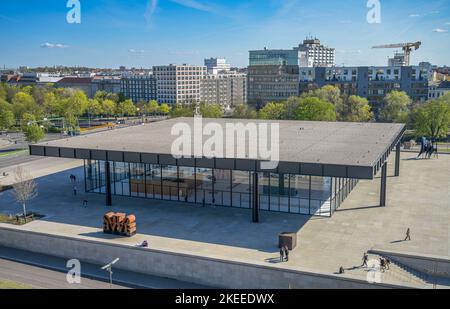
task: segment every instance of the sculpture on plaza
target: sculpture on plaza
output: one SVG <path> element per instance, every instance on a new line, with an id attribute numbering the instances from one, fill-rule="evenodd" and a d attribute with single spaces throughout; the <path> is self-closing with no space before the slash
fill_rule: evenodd
<path id="1" fill-rule="evenodd" d="M 104 218 L 103 227 L 104 233 L 131 237 L 137 233 L 136 217 L 133 215 L 126 216 L 124 213 L 118 213 L 110 212 L 106 214 L 105 213 Z"/>

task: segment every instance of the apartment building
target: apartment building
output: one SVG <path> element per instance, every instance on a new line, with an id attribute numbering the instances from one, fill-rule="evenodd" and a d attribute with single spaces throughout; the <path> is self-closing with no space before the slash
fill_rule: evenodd
<path id="1" fill-rule="evenodd" d="M 152 74 L 133 74 L 131 75 L 123 76 L 120 81 L 120 91 L 127 99 L 131 99 L 135 103 L 142 101 L 146 101 L 146 102 L 157 99 L 157 84 L 155 76 Z"/>
<path id="2" fill-rule="evenodd" d="M 322 67 L 310 68 L 299 68 L 299 94 L 326 85 L 332 85 L 340 88 L 342 93 L 349 95 L 357 95 L 368 99 L 376 116 L 378 116 L 380 110 L 384 105 L 384 97 L 390 92 L 394 90 L 404 91 L 409 95 L 414 102 L 422 102 L 428 100 L 428 83 L 431 76 L 431 67 L 427 65 L 419 65 L 421 66 L 367 67 L 336 67 L 326 68 Z"/>
<path id="3" fill-rule="evenodd" d="M 220 74 L 207 74 L 201 82 L 201 102 L 212 104 L 220 104 L 224 109 L 228 109 L 240 104 L 247 104 L 247 78 L 246 74 L 242 74 L 231 72 L 232 73 Z"/>

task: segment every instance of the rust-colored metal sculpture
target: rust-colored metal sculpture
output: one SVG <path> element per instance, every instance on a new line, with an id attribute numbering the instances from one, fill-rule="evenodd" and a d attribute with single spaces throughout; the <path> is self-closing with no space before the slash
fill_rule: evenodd
<path id="1" fill-rule="evenodd" d="M 128 216 L 124 213 L 119 213 L 109 212 L 104 215 L 104 220 L 103 227 L 104 233 L 131 237 L 136 234 L 137 230 L 136 219 L 135 215 L 130 215 Z"/>

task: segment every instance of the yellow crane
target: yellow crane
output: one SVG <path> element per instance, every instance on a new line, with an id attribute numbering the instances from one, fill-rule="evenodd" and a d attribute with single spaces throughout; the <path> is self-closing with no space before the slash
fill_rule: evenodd
<path id="1" fill-rule="evenodd" d="M 377 49 L 402 48 L 401 49 L 403 50 L 404 54 L 404 65 L 409 67 L 410 63 L 410 59 L 412 51 L 418 50 L 422 44 L 422 42 L 418 41 L 419 42 L 411 43 L 403 43 L 395 44 L 381 45 L 372 47 L 372 48 Z"/>

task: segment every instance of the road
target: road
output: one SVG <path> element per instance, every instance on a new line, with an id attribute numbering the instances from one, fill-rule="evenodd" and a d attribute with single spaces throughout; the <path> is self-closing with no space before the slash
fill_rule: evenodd
<path id="1" fill-rule="evenodd" d="M 108 273 L 101 269 L 101 265 L 96 265 L 88 263 L 81 263 L 81 284 L 76 284 L 72 285 L 67 282 L 66 275 L 69 268 L 66 268 L 67 259 L 8 248 L 0 246 L 0 279 L 4 279 L 24 284 L 30 285 L 37 288 L 58 289 L 109 289 L 109 277 Z M 158 289 L 204 289 L 208 287 L 186 282 L 165 278 L 116 269 L 113 269 L 113 279 L 116 284 L 112 287 L 116 289 L 135 288 Z M 118 265 L 127 261 L 119 261 Z"/>
<path id="2" fill-rule="evenodd" d="M 82 279 L 80 284 L 69 284 L 66 280 L 66 274 L 61 272 L 56 271 L 7 260 L 0 258 L 0 279 L 2 279 L 24 284 L 39 289 L 105 289 L 110 288 L 109 284 L 105 282 L 83 278 Z M 113 289 L 124 289 L 125 287 L 117 285 L 113 285 Z"/>

